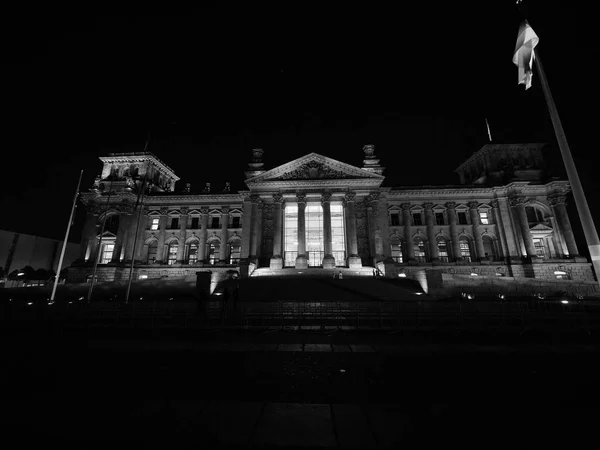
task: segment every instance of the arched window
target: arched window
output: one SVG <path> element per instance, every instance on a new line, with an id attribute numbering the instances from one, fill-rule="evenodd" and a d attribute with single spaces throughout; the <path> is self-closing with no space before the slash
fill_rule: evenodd
<path id="1" fill-rule="evenodd" d="M 472 259 L 471 254 L 470 241 L 466 238 L 463 237 L 459 239 L 460 257 L 464 260 L 470 263 Z"/>
<path id="2" fill-rule="evenodd" d="M 442 262 L 448 262 L 449 260 L 448 248 L 447 241 L 442 237 L 441 237 L 437 239 L 437 245 L 438 249 L 439 259 Z"/>
<path id="3" fill-rule="evenodd" d="M 158 242 L 155 240 L 148 244 L 148 246 L 147 263 L 150 264 L 154 263 L 156 260 L 158 252 Z"/>
<path id="4" fill-rule="evenodd" d="M 167 261 L 168 265 L 172 265 L 176 263 L 177 261 L 178 243 L 177 241 L 173 241 L 169 244 L 168 249 L 168 256 Z"/>
<path id="5" fill-rule="evenodd" d="M 100 264 L 107 264 L 111 262 L 114 250 L 115 245 L 115 241 L 107 241 L 109 242 L 104 242 L 102 243 Z"/>
<path id="6" fill-rule="evenodd" d="M 487 236 L 483 236 L 482 238 L 484 253 L 484 255 L 487 259 L 491 257 L 494 261 L 496 258 L 495 244 L 491 237 Z"/>
<path id="7" fill-rule="evenodd" d="M 544 222 L 544 217 L 542 211 L 537 208 L 531 206 L 527 206 L 525 209 L 527 217 L 529 224 L 535 224 Z"/>
<path id="8" fill-rule="evenodd" d="M 399 263 L 403 263 L 403 254 L 402 243 L 399 239 L 395 241 L 391 242 L 390 246 L 391 248 L 391 257 L 395 262 Z"/>
<path id="9" fill-rule="evenodd" d="M 241 256 L 241 241 L 238 240 L 231 242 L 230 259 L 229 263 L 232 264 L 238 264 Z"/>
<path id="10" fill-rule="evenodd" d="M 424 240 L 419 237 L 418 237 L 414 239 L 414 252 L 415 260 L 418 262 L 426 262 L 427 258 L 426 251 L 426 246 Z"/>
<path id="11" fill-rule="evenodd" d="M 197 241 L 193 241 L 188 244 L 187 256 L 188 264 L 196 264 L 198 260 L 198 243 Z"/>
<path id="12" fill-rule="evenodd" d="M 213 242 L 208 244 L 208 255 L 209 263 L 212 265 L 216 264 L 219 260 L 220 252 L 220 247 L 218 243 Z"/>
<path id="13" fill-rule="evenodd" d="M 116 235 L 118 231 L 119 225 L 119 215 L 117 214 L 112 214 L 106 218 L 106 222 L 104 228 L 104 232 L 109 232 Z"/>

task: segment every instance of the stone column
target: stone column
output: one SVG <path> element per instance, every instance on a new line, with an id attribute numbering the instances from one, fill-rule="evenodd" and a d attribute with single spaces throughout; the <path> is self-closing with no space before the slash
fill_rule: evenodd
<path id="1" fill-rule="evenodd" d="M 143 219 L 148 211 L 141 207 L 130 216 L 130 223 L 127 234 L 127 241 L 125 247 L 125 254 L 124 261 L 130 263 L 133 258 L 139 260 L 139 256 L 136 256 L 136 251 L 134 251 L 134 242 L 137 229 L 138 232 L 136 246 L 136 250 L 140 248 L 140 242 L 143 246 L 145 239 L 144 228 L 141 227 L 147 222 Z M 139 221 L 139 228 L 138 225 L 138 218 L 141 214 Z"/>
<path id="2" fill-rule="evenodd" d="M 495 199 L 491 201 L 493 219 L 495 224 L 499 239 L 500 243 L 500 249 L 502 253 L 502 257 L 509 255 L 509 251 L 507 241 L 506 233 L 503 222 L 502 215 L 500 211 L 500 206 L 499 201 Z"/>
<path id="3" fill-rule="evenodd" d="M 97 229 L 96 225 L 98 220 L 98 215 L 92 210 L 88 210 L 86 213 L 86 217 L 81 239 L 79 260 L 84 261 L 88 252 L 88 248 L 90 251 L 88 261 L 94 262 L 93 256 L 94 252 L 94 248 L 97 244 L 93 244 L 97 241 Z"/>
<path id="4" fill-rule="evenodd" d="M 455 208 L 457 203 L 453 202 L 449 202 L 445 204 L 447 210 L 449 225 L 450 234 L 452 245 L 452 249 L 453 257 L 455 261 L 461 261 L 462 259 L 460 249 L 460 245 L 457 226 L 457 216 Z"/>
<path id="5" fill-rule="evenodd" d="M 113 253 L 111 263 L 120 263 L 120 258 L 127 235 L 127 230 L 130 225 L 131 215 L 121 212 L 119 215 L 119 225 Z"/>
<path id="6" fill-rule="evenodd" d="M 435 235 L 434 224 L 435 223 L 433 211 L 432 209 L 433 205 L 432 203 L 424 203 L 423 207 L 425 211 L 425 216 L 427 232 L 427 237 L 429 242 L 429 246 L 430 258 L 432 262 L 439 261 L 439 252 Z"/>
<path id="7" fill-rule="evenodd" d="M 279 194 L 273 195 L 274 205 L 274 223 L 273 246 L 272 256 L 270 262 L 270 269 L 280 269 L 283 267 L 282 248 L 282 243 L 283 223 L 282 210 L 283 196 Z"/>
<path id="8" fill-rule="evenodd" d="M 378 204 L 380 196 L 380 192 L 375 192 L 368 195 L 365 200 L 367 204 L 368 221 L 373 243 L 372 248 L 374 252 L 373 259 L 373 264 L 382 261 L 384 258 L 383 242 L 381 230 L 381 226 L 378 220 Z"/>
<path id="9" fill-rule="evenodd" d="M 518 243 L 518 233 L 514 224 L 514 218 L 510 210 L 508 199 L 504 197 L 497 199 L 499 208 L 499 213 L 506 238 L 507 252 L 505 255 L 509 258 L 512 257 L 520 257 L 521 253 L 521 247 Z"/>
<path id="10" fill-rule="evenodd" d="M 404 236 L 406 247 L 406 252 L 407 254 L 405 259 L 407 262 L 414 261 L 414 243 L 412 239 L 411 226 L 411 218 L 412 220 L 410 209 L 411 205 L 408 203 L 404 203 L 400 205 L 402 209 L 403 215 Z"/>
<path id="11" fill-rule="evenodd" d="M 206 253 L 207 230 L 208 226 L 209 211 L 209 207 L 200 207 L 201 218 L 201 222 L 200 227 L 199 237 L 198 262 L 205 262 L 207 256 Z"/>
<path id="12" fill-rule="evenodd" d="M 535 248 L 533 242 L 528 223 L 528 219 L 526 213 L 525 206 L 528 202 L 528 199 L 521 197 L 514 197 L 510 199 L 511 205 L 514 209 L 516 213 L 518 223 L 520 227 L 526 250 L 527 256 L 533 259 L 537 258 Z"/>
<path id="13" fill-rule="evenodd" d="M 335 259 L 332 254 L 332 240 L 331 217 L 331 211 L 330 207 L 331 195 L 330 193 L 324 193 L 321 197 L 321 202 L 323 210 L 323 227 L 324 249 L 324 257 L 322 261 L 322 267 L 328 269 L 335 268 Z"/>
<path id="14" fill-rule="evenodd" d="M 560 228 L 561 233 L 564 238 L 569 253 L 569 257 L 575 257 L 579 256 L 578 250 L 572 229 L 566 208 L 566 197 L 561 195 L 559 196 L 555 196 L 549 199 Z"/>
<path id="15" fill-rule="evenodd" d="M 220 261 L 221 263 L 228 264 L 229 260 L 228 231 L 229 221 L 229 207 L 224 205 L 221 209 L 221 238 Z"/>
<path id="16" fill-rule="evenodd" d="M 259 225 L 258 214 L 259 209 L 258 208 L 260 201 L 260 197 L 257 195 L 251 195 L 251 210 L 250 237 L 250 252 L 249 256 L 250 262 L 257 263 L 258 251 L 258 229 Z"/>
<path id="17" fill-rule="evenodd" d="M 180 228 L 179 233 L 178 245 L 177 254 L 177 264 L 184 264 L 185 262 L 186 232 L 187 228 L 188 214 L 189 209 L 187 207 L 183 207 L 180 209 L 181 213 L 179 223 Z"/>
<path id="18" fill-rule="evenodd" d="M 360 257 L 358 254 L 358 246 L 356 225 L 355 212 L 355 199 L 356 193 L 350 192 L 345 195 L 344 202 L 346 224 L 347 244 L 348 248 L 346 250 L 348 255 L 347 260 L 348 267 L 353 269 L 362 267 L 362 262 Z"/>
<path id="19" fill-rule="evenodd" d="M 480 225 L 480 219 L 477 208 L 478 206 L 478 202 L 469 202 L 468 205 L 470 209 L 470 214 L 473 234 L 475 242 L 476 260 L 482 260 L 485 255 Z"/>
<path id="20" fill-rule="evenodd" d="M 306 252 L 306 238 L 305 219 L 306 197 L 304 194 L 297 194 L 298 214 L 298 254 L 296 259 L 295 268 L 298 269 L 306 269 L 308 266 L 308 258 Z"/>
<path id="21" fill-rule="evenodd" d="M 164 207 L 160 209 L 160 215 L 158 235 L 157 252 L 157 264 L 164 264 L 165 256 L 165 251 L 166 229 L 168 217 L 168 208 Z"/>
<path id="22" fill-rule="evenodd" d="M 256 236 L 257 242 L 256 251 L 257 265 L 263 253 L 262 242 L 263 244 L 264 218 L 265 210 L 267 206 L 262 200 L 258 204 L 258 208 L 256 220 L 257 230 Z"/>

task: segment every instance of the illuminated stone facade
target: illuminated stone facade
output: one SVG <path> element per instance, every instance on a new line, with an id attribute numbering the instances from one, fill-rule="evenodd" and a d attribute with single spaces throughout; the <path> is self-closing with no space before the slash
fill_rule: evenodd
<path id="1" fill-rule="evenodd" d="M 364 267 L 376 268 L 388 277 L 406 276 L 417 278 L 424 268 L 437 268 L 448 273 L 530 278 L 594 281 L 591 265 L 579 253 L 565 206 L 569 186 L 566 181 L 546 178 L 542 144 L 489 145 L 483 147 L 457 169 L 461 184 L 454 186 L 384 187 L 383 171 L 372 145 L 364 146 L 363 167 L 356 167 L 313 152 L 269 171 L 264 168 L 262 150 L 255 149 L 245 177 L 246 190 L 235 192 L 211 192 L 209 183 L 200 194 L 189 193 L 189 188 L 175 190 L 176 176 L 173 170 L 149 153 L 112 154 L 101 159 L 104 166 L 92 189 L 81 196 L 88 210 L 78 263 L 71 267 L 70 281 L 85 281 L 98 257 L 98 279 L 121 280 L 128 276 L 131 259 L 135 257 L 135 278 L 156 278 L 168 276 L 191 276 L 209 266 L 212 271 L 237 270 L 243 278 L 259 268 L 268 268 L 274 273 L 286 267 L 302 270 L 310 266 L 332 269 L 339 267 L 365 271 Z M 149 181 L 139 197 L 140 206 L 135 208 L 139 192 L 145 180 Z"/>

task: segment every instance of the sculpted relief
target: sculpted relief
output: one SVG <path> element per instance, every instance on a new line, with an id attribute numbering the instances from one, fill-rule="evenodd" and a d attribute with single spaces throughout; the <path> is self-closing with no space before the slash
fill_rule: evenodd
<path id="1" fill-rule="evenodd" d="M 273 180 L 288 180 L 321 179 L 332 179 L 351 178 L 351 175 L 344 172 L 339 171 L 327 166 L 320 162 L 316 161 L 309 161 L 309 162 L 292 171 L 285 173 L 279 177 L 278 177 Z"/>

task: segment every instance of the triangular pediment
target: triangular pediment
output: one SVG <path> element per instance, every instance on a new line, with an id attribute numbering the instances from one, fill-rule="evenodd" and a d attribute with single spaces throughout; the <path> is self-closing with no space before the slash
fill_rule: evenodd
<path id="1" fill-rule="evenodd" d="M 532 231 L 552 231 L 552 228 L 547 226 L 543 224 L 537 224 L 529 229 Z"/>
<path id="2" fill-rule="evenodd" d="M 355 179 L 360 179 L 383 180 L 384 176 L 363 169 L 316 153 L 311 153 L 304 156 L 245 180 L 247 184 L 261 183 L 271 181 L 275 182 L 284 181 L 305 181 Z"/>

